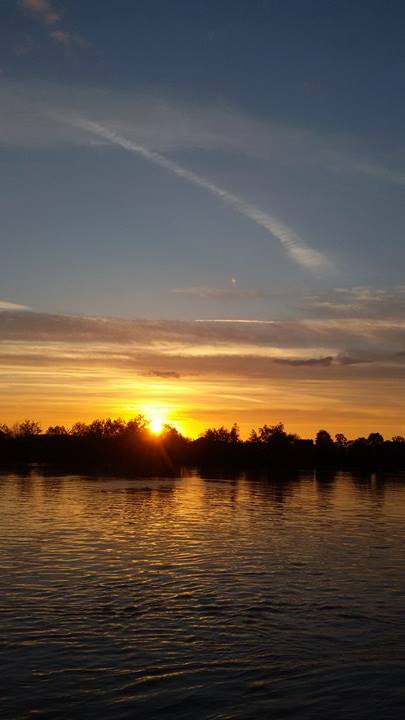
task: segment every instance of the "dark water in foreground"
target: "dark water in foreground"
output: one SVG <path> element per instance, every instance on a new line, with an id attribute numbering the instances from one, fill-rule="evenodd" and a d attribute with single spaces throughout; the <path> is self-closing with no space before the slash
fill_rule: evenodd
<path id="1" fill-rule="evenodd" d="M 292 481 L 205 480 L 195 477 L 172 480 L 130 480 L 82 477 L 0 476 L 0 610 L 1 614 L 0 683 L 3 687 L 0 710 L 5 718 L 159 718 L 226 719 L 274 718 L 381 719 L 405 718 L 405 481 L 398 478 L 355 477 L 345 473 L 334 478 L 303 475 Z"/>

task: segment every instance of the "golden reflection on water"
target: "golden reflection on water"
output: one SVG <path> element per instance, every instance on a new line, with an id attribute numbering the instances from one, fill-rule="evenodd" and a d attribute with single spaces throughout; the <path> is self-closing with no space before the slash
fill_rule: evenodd
<path id="1" fill-rule="evenodd" d="M 7 718 L 26 718 L 31 716 L 121 718 L 134 716 L 190 718 L 253 718 L 286 713 L 310 720 L 314 717 L 372 717 L 376 707 L 384 706 L 384 717 L 394 717 L 403 694 L 403 662 L 392 666 L 391 657 L 399 658 L 405 639 L 403 626 L 405 483 L 399 478 L 343 473 L 306 473 L 266 477 L 202 478 L 190 472 L 177 479 L 135 479 L 69 476 L 57 477 L 34 473 L 0 476 L 0 605 L 5 639 L 0 649 L 5 668 Z"/>
<path id="2" fill-rule="evenodd" d="M 323 513 L 326 506 L 337 517 L 348 512 L 360 501 L 367 501 L 367 507 L 379 508 L 382 514 L 387 513 L 405 518 L 405 504 L 401 502 L 404 488 L 395 478 L 386 491 L 390 476 L 384 481 L 375 474 L 321 473 L 303 473 L 299 475 L 265 477 L 261 476 L 249 477 L 245 474 L 225 479 L 217 478 L 203 479 L 194 472 L 186 472 L 184 477 L 176 479 L 125 479 L 112 477 L 52 476 L 47 477 L 36 471 L 23 475 L 0 476 L 0 491 L 4 517 L 23 523 L 25 529 L 43 529 L 45 518 L 49 526 L 68 521 L 70 527 L 81 529 L 83 517 L 88 514 L 88 523 L 104 533 L 131 521 L 131 513 L 147 513 L 149 520 L 160 524 L 162 517 L 181 518 L 184 523 L 207 522 L 221 516 L 222 510 L 241 513 L 270 501 L 276 510 L 301 509 L 308 513 Z M 30 504 L 30 513 L 21 513 L 21 508 Z M 102 516 L 103 522 L 101 528 L 98 521 Z"/>

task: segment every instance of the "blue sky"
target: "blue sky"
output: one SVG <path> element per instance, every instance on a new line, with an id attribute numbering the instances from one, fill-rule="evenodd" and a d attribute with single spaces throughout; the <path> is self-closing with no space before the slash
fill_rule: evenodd
<path id="1" fill-rule="evenodd" d="M 0 142 L 1 172 L 0 303 L 10 325 L 21 304 L 44 319 L 48 314 L 109 317 L 155 321 L 242 320 L 286 322 L 337 322 L 336 318 L 399 321 L 403 305 L 405 149 L 405 6 L 400 2 L 227 1 L 159 1 L 3 0 L 0 10 L 2 40 L 0 54 Z M 337 330 L 335 344 L 313 346 L 313 359 L 365 352 L 370 347 L 364 330 L 343 341 Z M 387 349 L 388 357 L 403 350 L 400 328 Z M 305 349 L 298 343 L 295 352 L 300 358 Z"/>

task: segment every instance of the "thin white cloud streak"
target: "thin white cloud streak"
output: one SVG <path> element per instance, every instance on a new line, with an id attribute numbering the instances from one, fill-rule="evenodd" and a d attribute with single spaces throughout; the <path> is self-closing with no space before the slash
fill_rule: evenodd
<path id="1" fill-rule="evenodd" d="M 234 282 L 230 288 L 226 288 L 198 286 L 171 288 L 170 293 L 181 296 L 211 300 L 225 300 L 229 301 L 246 300 L 257 300 L 270 298 L 271 294 L 263 290 L 257 289 L 237 289 Z"/>
<path id="2" fill-rule="evenodd" d="M 7 146 L 43 148 L 67 144 L 78 145 L 103 144 L 103 140 L 92 138 L 90 143 L 88 132 L 81 132 L 66 123 L 55 122 L 55 116 L 50 113 L 46 117 L 44 107 L 53 108 L 60 116 L 74 114 L 84 117 L 96 118 L 105 127 L 113 126 L 118 133 L 157 152 L 165 153 L 178 150 L 209 151 L 232 153 L 262 160 L 271 157 L 273 161 L 290 164 L 314 162 L 314 156 L 323 155 L 325 142 L 311 132 L 304 130 L 293 130 L 242 113 L 236 109 L 220 105 L 200 105 L 158 96 L 126 93 L 89 86 L 70 86 L 35 81 L 19 83 L 4 78 L 0 88 L 0 103 L 2 107 L 0 122 L 0 143 Z M 338 158 L 342 157 L 343 148 L 338 144 Z"/>
<path id="3" fill-rule="evenodd" d="M 362 161 L 355 161 L 353 164 L 353 169 L 357 172 L 376 179 L 385 181 L 396 186 L 405 187 L 405 173 L 400 171 L 394 171 L 378 165 Z"/>
<path id="4" fill-rule="evenodd" d="M 158 166 L 195 185 L 204 189 L 217 197 L 242 215 L 246 217 L 265 229 L 279 240 L 281 244 L 292 259 L 302 266 L 313 271 L 325 270 L 331 267 L 330 261 L 319 252 L 307 246 L 294 231 L 274 216 L 259 209 L 238 196 L 211 182 L 162 155 L 149 149 L 142 145 L 126 138 L 112 130 L 96 122 L 77 116 L 60 118 L 75 126 L 85 130 L 113 144 L 138 155 Z"/>
<path id="5" fill-rule="evenodd" d="M 230 318 L 231 319 L 221 318 L 214 318 L 210 319 L 198 318 L 194 320 L 194 322 L 205 323 L 212 323 L 237 324 L 243 324 L 252 325 L 256 324 L 261 325 L 274 325 L 278 322 L 274 320 L 248 319 Z"/>
<path id="6" fill-rule="evenodd" d="M 27 311 L 31 309 L 27 306 L 20 304 L 15 303 L 8 301 L 0 300 L 0 312 L 9 311 Z"/>
<path id="7" fill-rule="evenodd" d="M 296 350 L 316 348 L 328 355 L 337 353 L 354 355 L 358 352 L 379 352 L 383 350 L 392 354 L 402 353 L 405 346 L 405 319 L 334 318 L 326 319 L 304 319 L 297 321 L 246 319 L 213 319 L 196 321 L 136 320 L 88 316 L 54 315 L 32 312 L 12 311 L 0 314 L 0 342 L 43 343 L 72 343 L 77 347 L 91 344 L 95 353 L 98 347 L 115 346 L 117 352 L 121 352 L 120 348 L 136 348 L 137 352 L 151 350 L 164 354 L 178 350 L 180 354 L 187 348 L 193 348 L 197 351 L 203 346 L 240 348 L 249 346 Z"/>
<path id="8" fill-rule="evenodd" d="M 44 106 L 58 108 L 60 116 L 74 112 L 87 117 L 97 117 L 103 126 L 114 126 L 119 134 L 156 151 L 164 153 L 178 150 L 198 150 L 231 153 L 273 162 L 282 166 L 318 168 L 340 175 L 353 174 L 371 181 L 405 187 L 405 172 L 388 167 L 391 160 L 366 143 L 366 139 L 353 136 L 315 133 L 304 128 L 283 126 L 244 114 L 234 108 L 219 105 L 205 106 L 175 101 L 167 97 L 147 96 L 100 89 L 92 86 L 72 86 L 34 81 L 19 83 L 4 78 L 0 90 L 0 103 L 2 107 L 0 122 L 0 144 L 9 147 L 51 147 L 67 144 L 79 145 L 102 144 L 101 138 L 89 140 L 87 132 L 72 132 L 72 125 L 55 122 L 51 113 L 46 117 L 43 111 Z M 404 157 L 397 151 L 398 161 Z"/>

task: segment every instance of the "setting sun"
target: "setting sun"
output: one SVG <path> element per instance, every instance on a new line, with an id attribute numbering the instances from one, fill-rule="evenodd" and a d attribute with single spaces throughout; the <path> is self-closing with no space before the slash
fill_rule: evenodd
<path id="1" fill-rule="evenodd" d="M 159 434 L 163 431 L 164 422 L 162 418 L 156 417 L 152 419 L 150 423 L 150 430 L 155 434 Z"/>

